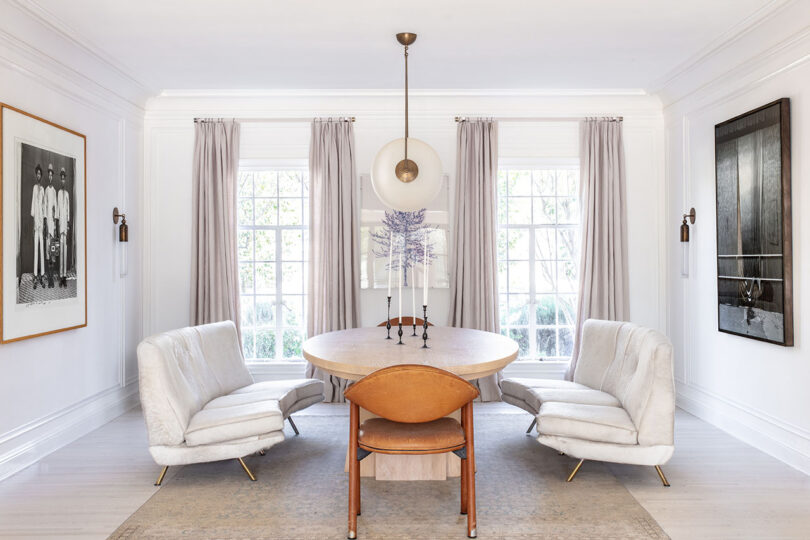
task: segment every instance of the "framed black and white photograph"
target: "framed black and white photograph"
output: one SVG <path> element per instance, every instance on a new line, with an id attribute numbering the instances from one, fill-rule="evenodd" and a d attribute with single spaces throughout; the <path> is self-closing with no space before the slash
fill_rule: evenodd
<path id="1" fill-rule="evenodd" d="M 2 276 L 2 322 L 0 334 L 3 343 L 86 326 L 86 280 L 85 179 L 86 140 L 83 135 L 9 106 L 0 104 L 2 119 L 0 126 L 0 181 L 2 197 L 2 258 L 0 264 Z"/>
<path id="2" fill-rule="evenodd" d="M 790 99 L 783 98 L 715 126 L 715 143 L 717 202 L 718 330 L 724 332 L 787 346 L 793 346 L 792 287 L 792 251 L 790 149 Z"/>

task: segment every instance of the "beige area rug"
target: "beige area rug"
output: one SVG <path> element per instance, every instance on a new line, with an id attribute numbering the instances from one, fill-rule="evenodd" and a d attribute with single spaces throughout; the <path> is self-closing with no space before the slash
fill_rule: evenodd
<path id="1" fill-rule="evenodd" d="M 111 535 L 110 539 L 344 539 L 347 531 L 347 475 L 343 472 L 348 426 L 347 408 L 334 406 L 334 416 L 299 414 L 294 416 L 302 435 L 296 437 L 286 428 L 287 440 L 268 450 L 265 456 L 250 456 L 244 459 L 258 479 L 251 483 L 236 460 L 183 467 L 173 478 L 167 479 L 162 488 Z M 576 538 L 601 539 L 629 539 L 668 538 L 661 528 L 601 462 L 586 462 L 573 483 L 564 482 L 577 460 L 555 453 L 524 433 L 531 416 L 523 414 L 488 414 L 485 406 L 476 408 L 476 436 L 478 531 L 479 539 Z M 455 479 L 439 482 L 385 482 L 362 478 L 362 514 L 358 519 L 358 538 L 414 539 L 466 538 L 466 516 L 459 515 L 459 480 Z"/>

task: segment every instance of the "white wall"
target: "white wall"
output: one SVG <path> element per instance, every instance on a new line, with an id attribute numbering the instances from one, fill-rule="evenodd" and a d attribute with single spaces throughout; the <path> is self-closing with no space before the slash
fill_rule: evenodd
<path id="1" fill-rule="evenodd" d="M 87 327 L 0 346 L 0 480 L 35 461 L 40 457 L 103 424 L 137 403 L 137 371 L 134 348 L 141 336 L 140 259 L 142 221 L 139 202 L 142 171 L 143 108 L 135 103 L 141 90 L 123 82 L 119 73 L 70 39 L 12 6 L 3 3 L 0 21 L 0 101 L 83 133 L 87 138 Z M 120 278 L 117 237 L 111 216 L 114 205 L 126 212 L 130 224 L 129 273 L 125 279 Z M 122 89 L 120 95 L 110 90 L 106 84 Z M 70 67 L 81 64 L 81 73 Z"/>
<path id="2" fill-rule="evenodd" d="M 189 295 L 191 199 L 191 163 L 194 117 L 273 117 L 356 116 L 355 132 L 358 173 L 367 173 L 378 149 L 386 142 L 403 135 L 402 95 L 395 92 L 340 92 L 300 95 L 289 94 L 245 95 L 169 95 L 151 99 L 146 106 L 146 221 L 149 227 L 146 258 L 145 297 L 147 304 L 145 330 L 155 332 L 186 325 L 189 321 Z M 493 115 L 502 117 L 624 115 L 628 178 L 631 293 L 631 319 L 642 324 L 662 329 L 666 327 L 664 243 L 663 122 L 659 100 L 646 96 L 587 96 L 497 95 L 444 92 L 415 92 L 411 100 L 411 135 L 430 143 L 438 152 L 450 180 L 451 202 L 455 169 L 456 115 Z M 576 123 L 504 123 L 501 127 L 501 155 L 505 157 L 578 157 Z M 243 124 L 242 159 L 308 158 L 309 123 L 247 124 Z M 385 318 L 385 290 L 362 290 L 361 295 L 361 324 L 373 325 Z M 449 290 L 437 289 L 431 291 L 432 320 L 441 325 L 448 321 Z"/>
<path id="3" fill-rule="evenodd" d="M 810 149 L 810 2 L 794 2 L 750 31 L 676 75 L 662 92 L 665 102 L 668 199 L 667 235 L 670 260 L 670 335 L 675 345 L 678 405 L 804 471 L 810 473 L 810 354 L 804 340 L 810 328 L 804 309 L 810 304 L 810 268 L 806 241 L 810 234 L 810 222 L 803 213 L 810 208 L 810 189 L 806 187 Z M 793 263 L 795 346 L 787 348 L 721 333 L 717 329 L 716 234 L 714 150 L 714 125 L 781 97 L 791 98 Z M 692 228 L 690 277 L 680 278 L 681 248 L 677 235 L 680 215 L 695 207 L 698 221 Z"/>

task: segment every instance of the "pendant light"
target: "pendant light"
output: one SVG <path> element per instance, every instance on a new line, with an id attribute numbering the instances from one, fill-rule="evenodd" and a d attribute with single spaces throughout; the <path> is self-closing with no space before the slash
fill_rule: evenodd
<path id="1" fill-rule="evenodd" d="M 408 110 L 408 46 L 413 44 L 417 36 L 413 33 L 400 33 L 396 35 L 398 42 L 404 46 L 405 68 L 405 137 L 388 142 L 378 153 L 373 163 L 371 175 L 372 186 L 376 194 L 383 203 L 397 211 L 416 211 L 423 208 L 438 195 L 441 188 L 442 165 L 438 155 L 434 149 L 423 141 L 409 137 Z"/>

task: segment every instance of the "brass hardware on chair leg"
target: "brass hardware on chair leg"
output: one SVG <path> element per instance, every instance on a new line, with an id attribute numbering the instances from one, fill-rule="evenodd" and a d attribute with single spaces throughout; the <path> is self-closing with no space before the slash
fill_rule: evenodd
<path id="1" fill-rule="evenodd" d="M 574 478 L 580 469 L 585 460 L 581 459 L 575 467 L 570 475 L 567 479 L 566 482 L 571 482 Z"/>
<path id="2" fill-rule="evenodd" d="M 163 480 L 168 469 L 168 466 L 164 466 L 155 484 L 153 485 L 157 486 L 161 486 Z"/>
<path id="3" fill-rule="evenodd" d="M 656 465 L 655 468 L 661 480 L 664 487 L 670 487 L 670 485 L 660 466 Z"/>
<path id="4" fill-rule="evenodd" d="M 532 430 L 536 424 L 536 417 L 532 422 L 529 427 L 526 431 L 526 434 L 530 434 Z"/>
<path id="5" fill-rule="evenodd" d="M 260 450 L 259 450 L 258 454 L 261 456 L 264 456 L 266 453 L 264 449 Z"/>
<path id="6" fill-rule="evenodd" d="M 561 451 L 558 451 L 558 455 L 562 456 L 566 454 L 565 453 Z"/>
<path id="7" fill-rule="evenodd" d="M 242 458 L 237 458 L 242 467 L 249 477 L 251 481 L 256 481 L 256 479 L 250 470 L 245 463 Z"/>

